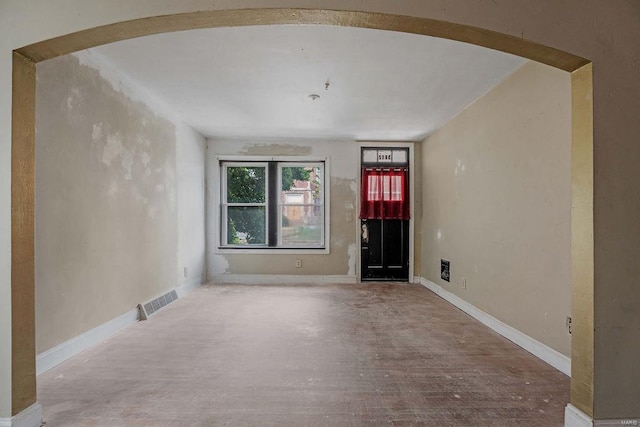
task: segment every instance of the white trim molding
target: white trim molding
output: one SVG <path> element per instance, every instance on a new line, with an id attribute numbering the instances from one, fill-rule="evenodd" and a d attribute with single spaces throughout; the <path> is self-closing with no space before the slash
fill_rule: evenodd
<path id="1" fill-rule="evenodd" d="M 565 427 L 593 427 L 593 419 L 571 404 L 568 404 L 565 409 Z"/>
<path id="2" fill-rule="evenodd" d="M 631 418 L 605 419 L 595 420 L 585 413 L 571 404 L 568 404 L 565 409 L 565 427 L 606 427 L 621 426 L 640 427 L 640 418 Z"/>
<path id="3" fill-rule="evenodd" d="M 135 308 L 82 334 L 75 337 L 41 353 L 36 356 L 36 375 L 39 375 L 60 364 L 83 351 L 96 345 L 122 329 L 138 321 L 139 310 Z"/>
<path id="4" fill-rule="evenodd" d="M 0 427 L 40 427 L 43 425 L 42 418 L 42 406 L 36 402 L 16 415 L 11 418 L 0 418 Z"/>
<path id="5" fill-rule="evenodd" d="M 415 223 L 420 220 L 415 217 L 415 175 L 416 171 L 415 166 L 415 142 L 407 141 L 375 141 L 357 140 L 358 146 L 358 150 L 356 164 L 357 175 L 356 182 L 355 224 L 357 268 L 357 279 L 361 282 L 361 262 L 362 258 L 361 251 L 361 222 L 359 218 L 360 204 L 360 200 L 362 155 L 361 150 L 366 147 L 377 148 L 408 148 L 409 152 L 409 194 L 410 200 L 409 241 L 409 264 L 408 279 L 414 279 L 414 283 L 420 283 L 415 281 L 414 272 L 414 265 L 415 243 L 414 235 Z"/>
<path id="6" fill-rule="evenodd" d="M 41 353 L 36 356 L 36 375 L 40 375 L 83 351 L 88 349 L 98 344 L 122 329 L 135 323 L 139 320 L 139 308 L 135 308 L 115 318 Z M 196 283 L 191 283 L 174 288 L 179 298 L 180 298 L 201 285 Z M 0 418 L 0 427 L 3 427 L 2 422 Z"/>
<path id="7" fill-rule="evenodd" d="M 355 284 L 357 280 L 356 276 L 346 275 L 274 275 L 252 274 L 225 274 L 213 276 L 212 280 L 213 284 L 223 284 L 272 285 L 311 284 L 309 285 L 334 284 Z"/>
<path id="8" fill-rule="evenodd" d="M 420 278 L 420 283 L 433 292 L 476 319 L 498 333 L 534 355 L 552 366 L 562 372 L 567 376 L 571 376 L 571 359 L 563 354 L 540 342 L 518 330 L 504 323 L 474 306 L 456 295 L 446 290 L 435 283 L 424 278 Z"/>
<path id="9" fill-rule="evenodd" d="M 331 169 L 331 156 L 289 156 L 285 155 L 269 156 L 236 155 L 218 154 L 210 165 L 211 172 L 207 172 L 207 179 L 218 184 L 208 186 L 207 199 L 211 202 L 207 205 L 211 212 L 212 219 L 209 223 L 214 224 L 213 254 L 252 254 L 256 255 L 273 254 L 280 254 L 284 255 L 299 254 L 327 255 L 331 253 L 331 180 L 332 176 Z M 323 168 L 323 204 L 324 210 L 323 245 L 318 247 L 304 248 L 281 246 L 224 246 L 223 242 L 225 238 L 223 228 L 220 224 L 224 223 L 223 214 L 221 208 L 223 204 L 223 190 L 226 186 L 226 179 L 223 164 L 225 162 L 241 164 L 247 162 L 264 163 L 264 165 L 270 162 L 282 163 L 286 162 L 301 163 L 321 163 Z M 270 210 L 268 200 L 265 205 L 267 210 Z M 265 183 L 267 190 L 269 185 Z M 213 140 L 207 139 L 208 143 Z"/>

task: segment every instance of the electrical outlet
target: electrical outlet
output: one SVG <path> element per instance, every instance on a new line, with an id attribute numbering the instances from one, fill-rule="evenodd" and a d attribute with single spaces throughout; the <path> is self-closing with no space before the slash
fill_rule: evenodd
<path id="1" fill-rule="evenodd" d="M 461 283 L 462 289 L 467 289 L 467 282 L 466 278 L 462 278 Z"/>
<path id="2" fill-rule="evenodd" d="M 297 268 L 301 268 L 302 266 L 302 260 L 300 259 L 296 259 L 295 262 L 295 267 Z"/>
<path id="3" fill-rule="evenodd" d="M 570 335 L 572 334 L 572 318 L 569 316 L 567 316 L 566 319 L 566 326 L 567 330 Z"/>
<path id="4" fill-rule="evenodd" d="M 188 268 L 186 267 L 184 267 L 183 272 L 185 278 L 188 277 Z"/>

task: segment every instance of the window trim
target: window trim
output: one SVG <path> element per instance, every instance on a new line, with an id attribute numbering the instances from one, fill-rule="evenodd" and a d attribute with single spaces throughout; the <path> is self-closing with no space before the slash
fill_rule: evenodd
<path id="1" fill-rule="evenodd" d="M 269 231 L 268 209 L 269 193 L 269 171 L 268 162 L 225 162 L 220 172 L 221 181 L 220 201 L 219 205 L 220 217 L 220 245 L 229 248 L 244 247 L 265 247 L 268 241 Z M 222 244 L 227 241 L 228 235 L 228 227 L 221 225 L 226 224 L 228 216 L 227 206 L 253 206 L 265 208 L 265 244 L 251 245 L 238 245 Z M 244 167 L 249 163 L 255 167 L 263 167 L 265 170 L 265 201 L 262 203 L 231 203 L 227 202 L 227 193 L 221 190 L 227 188 L 227 169 L 230 167 Z"/>
<path id="2" fill-rule="evenodd" d="M 276 185 L 279 190 L 282 188 L 282 167 L 321 167 L 322 169 L 321 181 L 322 201 L 322 218 L 324 225 L 321 231 L 321 244 L 316 246 L 311 246 L 305 247 L 301 245 L 281 245 L 282 239 L 282 208 L 285 206 L 309 206 L 314 207 L 318 205 L 310 203 L 290 204 L 283 204 L 279 197 L 276 203 L 277 219 L 277 238 L 278 244 L 277 248 L 294 249 L 323 249 L 326 243 L 325 239 L 326 235 L 325 230 L 327 223 L 325 219 L 326 215 L 325 200 L 326 199 L 325 192 L 326 185 L 325 174 L 325 162 L 321 161 L 309 162 L 285 161 L 278 161 L 276 171 L 277 169 L 277 181 Z"/>
<path id="3" fill-rule="evenodd" d="M 413 142 L 392 142 L 370 141 L 358 141 L 360 153 L 357 160 L 356 166 L 359 170 L 362 166 L 378 167 L 376 163 L 363 162 L 362 149 L 408 149 L 409 185 L 410 209 L 409 232 L 409 283 L 420 283 L 414 276 L 415 246 L 415 229 L 416 217 L 415 206 L 416 196 L 415 189 L 416 171 L 415 160 L 416 156 L 415 151 L 415 146 L 420 145 Z M 354 223 L 354 232 L 358 240 L 360 237 L 361 229 L 360 220 Z M 356 245 L 356 259 L 361 260 L 361 244 Z M 361 179 L 361 173 L 357 173 L 357 188 L 360 189 L 362 184 Z M 361 271 L 359 267 L 356 272 L 358 282 L 362 282 Z M 357 197 L 356 213 L 360 211 L 360 197 Z M 394 167 L 395 164 L 386 164 L 380 167 Z M 406 162 L 398 165 L 400 167 L 407 166 Z"/>
<path id="4" fill-rule="evenodd" d="M 211 187 L 213 219 L 215 237 L 214 254 L 294 254 L 330 254 L 331 233 L 330 228 L 330 204 L 331 198 L 330 191 L 331 163 L 329 157 L 295 156 L 253 156 L 231 155 L 217 155 L 210 176 L 218 184 Z M 314 163 L 324 163 L 323 183 L 324 201 L 324 227 L 323 234 L 324 246 L 315 248 L 311 247 L 303 247 L 287 246 L 283 247 L 257 246 L 223 246 L 227 236 L 222 236 L 222 205 L 223 198 L 222 191 L 223 187 L 221 180 L 223 176 L 222 162 L 235 163 L 245 163 L 249 162 L 256 163 L 280 162 L 301 163 L 305 164 Z"/>

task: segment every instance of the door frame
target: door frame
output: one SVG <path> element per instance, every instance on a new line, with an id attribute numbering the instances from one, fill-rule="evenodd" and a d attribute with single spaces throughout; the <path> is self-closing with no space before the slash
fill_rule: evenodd
<path id="1" fill-rule="evenodd" d="M 416 283 L 414 275 L 414 261 L 415 252 L 414 248 L 415 240 L 415 192 L 414 155 L 415 151 L 414 149 L 416 142 L 406 141 L 362 141 L 358 141 L 357 171 L 358 169 L 357 177 L 356 212 L 355 225 L 356 247 L 356 278 L 358 283 L 366 283 L 362 281 L 362 252 L 360 240 L 361 238 L 361 228 L 359 215 L 360 209 L 361 179 L 362 155 L 362 148 L 366 147 L 381 148 L 408 148 L 409 152 L 409 184 L 410 210 L 409 231 L 409 258 L 408 283 Z"/>

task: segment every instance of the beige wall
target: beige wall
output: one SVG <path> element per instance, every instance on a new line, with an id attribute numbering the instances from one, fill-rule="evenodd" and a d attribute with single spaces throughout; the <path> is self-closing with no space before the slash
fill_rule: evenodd
<path id="1" fill-rule="evenodd" d="M 424 208 L 422 228 L 423 244 L 422 261 L 424 277 L 434 282 L 502 321 L 568 356 L 571 349 L 570 337 L 565 327 L 566 317 L 571 314 L 571 217 L 571 86 L 569 74 L 535 62 L 528 62 L 423 142 L 423 166 L 422 189 Z M 440 258 L 451 262 L 451 279 L 450 284 L 440 278 Z M 466 278 L 466 290 L 461 286 Z"/>
<path id="2" fill-rule="evenodd" d="M 178 259 L 177 284 L 183 286 L 197 285 L 206 281 L 205 230 L 205 165 L 206 139 L 187 125 L 178 123 L 176 127 L 176 174 L 177 196 L 178 226 Z"/>
<path id="3" fill-rule="evenodd" d="M 359 169 L 359 145 L 353 141 L 254 141 L 232 140 L 209 140 L 207 154 L 207 234 L 208 278 L 218 280 L 225 280 L 221 275 L 238 274 L 307 275 L 327 275 L 356 277 L 356 228 L 357 180 Z M 329 159 L 329 173 L 325 178 L 330 184 L 330 254 L 267 254 L 263 252 L 236 254 L 218 252 L 219 232 L 217 216 L 216 193 L 219 189 L 219 156 L 232 156 L 303 156 L 315 159 Z M 295 259 L 302 259 L 302 268 L 295 268 Z M 351 221 L 347 221 L 347 214 L 350 214 Z"/>
<path id="4" fill-rule="evenodd" d="M 135 308 L 137 304 L 186 282 L 182 266 L 194 266 L 194 278 L 200 281 L 204 263 L 204 243 L 195 240 L 191 247 L 183 241 L 178 269 L 178 216 L 176 170 L 176 124 L 160 115 L 143 102 L 131 98 L 121 83 L 115 88 L 110 81 L 118 74 L 101 65 L 95 57 L 84 53 L 57 58 L 40 64 L 37 68 L 36 163 L 36 336 L 37 353 L 46 350 Z M 180 123 L 178 127 L 181 174 L 185 184 L 196 183 L 191 194 L 185 190 L 179 194 L 187 208 L 200 204 L 200 227 L 197 211 L 180 223 L 183 240 L 204 229 L 203 206 L 203 160 L 204 140 Z"/>

